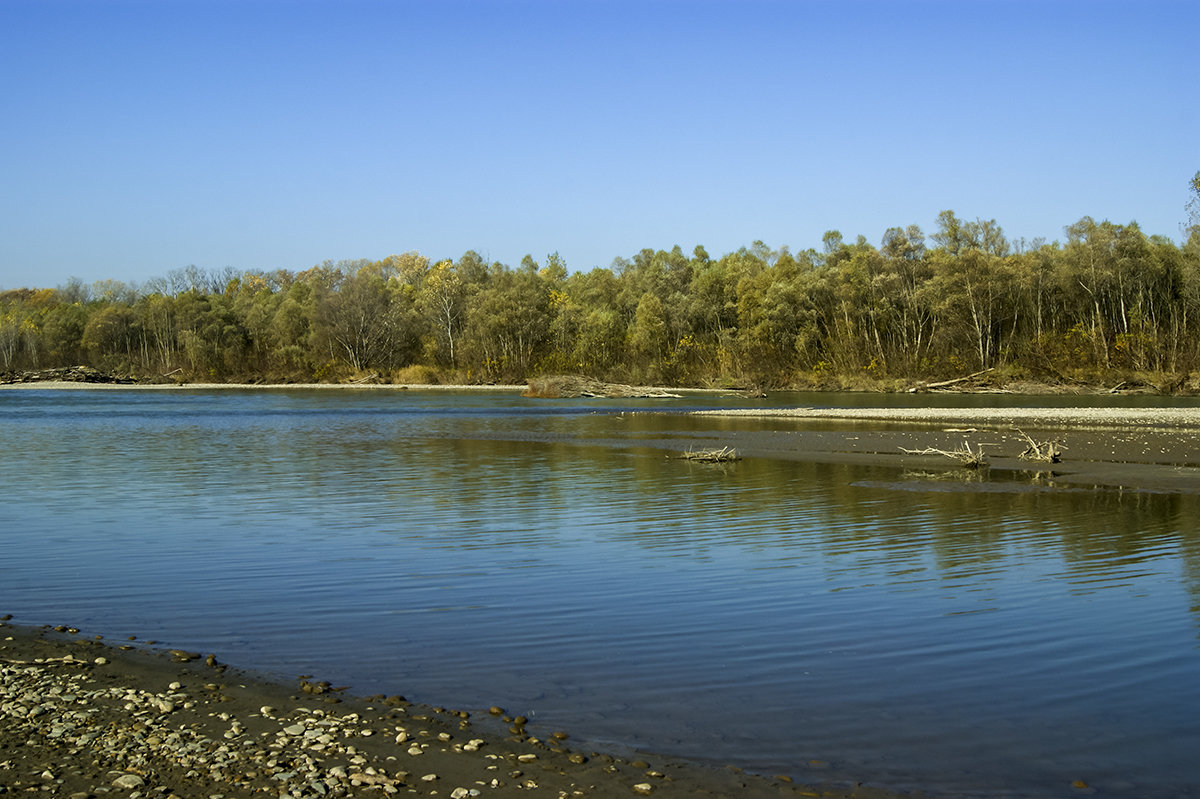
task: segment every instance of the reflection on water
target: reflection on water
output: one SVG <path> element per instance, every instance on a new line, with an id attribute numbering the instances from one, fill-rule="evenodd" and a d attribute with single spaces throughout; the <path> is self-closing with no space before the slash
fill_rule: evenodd
<path id="1" fill-rule="evenodd" d="M 381 691 L 470 708 L 498 703 L 596 744 L 637 746 L 816 780 L 861 780 L 887 786 L 980 796 L 1060 796 L 1079 778 L 1112 795 L 1176 796 L 1195 785 L 1193 755 L 1200 738 L 1197 621 L 1200 569 L 1197 496 L 1061 489 L 1034 474 L 956 482 L 887 468 L 753 459 L 715 466 L 682 461 L 643 440 L 687 442 L 755 421 L 614 413 L 611 403 L 536 402 L 496 395 L 285 392 L 184 394 L 0 392 L 4 533 L 0 609 L 28 622 L 74 623 L 100 633 L 149 636 L 286 676 L 312 672 L 367 693 Z M 686 400 L 665 407 L 711 404 L 710 398 Z"/>

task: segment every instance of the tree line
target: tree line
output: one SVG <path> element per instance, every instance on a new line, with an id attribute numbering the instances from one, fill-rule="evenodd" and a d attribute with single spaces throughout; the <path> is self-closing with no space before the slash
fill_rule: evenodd
<path id="1" fill-rule="evenodd" d="M 825 233 L 821 247 L 795 252 L 757 242 L 716 258 L 703 249 L 643 250 L 606 268 L 571 273 L 558 253 L 513 267 L 467 252 L 457 259 L 434 261 L 414 251 L 377 260 L 329 261 L 302 271 L 207 272 L 191 266 L 137 287 L 110 280 L 87 286 L 77 280 L 53 289 L 18 289 L 0 293 L 0 371 L 79 365 L 145 378 L 232 381 L 338 381 L 373 376 L 395 382 L 520 382 L 539 374 L 571 373 L 612 381 L 677 385 L 880 387 L 992 369 L 1037 380 L 1101 382 L 1137 372 L 1165 378 L 1200 370 L 1200 226 L 1189 227 L 1186 243 L 1144 233 L 1139 226 L 1084 218 L 1065 228 L 1065 242 L 1010 241 L 995 220 L 966 220 L 944 210 L 929 238 L 916 225 L 888 228 L 877 246 L 861 236 L 849 242 L 836 230 Z"/>

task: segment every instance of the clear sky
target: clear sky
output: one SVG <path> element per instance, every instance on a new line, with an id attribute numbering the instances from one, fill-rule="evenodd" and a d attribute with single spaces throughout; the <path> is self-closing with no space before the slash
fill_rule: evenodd
<path id="1" fill-rule="evenodd" d="M 939 210 L 998 221 L 1010 237 L 1063 239 L 1063 227 L 1088 214 L 1180 240 L 1190 177 L 1200 168 L 1200 2 L 1191 0 L 348 0 L 0 0 L 0 288 L 59 285 L 72 277 L 140 282 L 182 267 L 303 270 L 326 259 L 372 258 L 414 250 L 437 260 L 472 250 L 510 265 L 558 251 L 573 271 L 607 265 L 642 249 L 705 246 L 714 257 L 761 240 L 773 247 L 819 248 L 826 229 L 878 243 L 887 227 L 915 224 L 932 233 Z"/>

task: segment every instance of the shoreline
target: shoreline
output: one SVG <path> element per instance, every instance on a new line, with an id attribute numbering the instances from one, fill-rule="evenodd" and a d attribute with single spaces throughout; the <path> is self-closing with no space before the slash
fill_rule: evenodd
<path id="1" fill-rule="evenodd" d="M 292 685 L 226 666 L 213 655 L 166 648 L 156 642 L 118 643 L 68 627 L 18 625 L 5 619 L 0 626 L 0 791 L 50 790 L 61 796 L 156 795 L 181 799 L 264 796 L 381 796 L 402 793 L 465 799 L 469 797 L 665 796 L 756 797 L 820 796 L 829 799 L 896 799 L 906 795 L 868 787 L 820 787 L 799 785 L 786 776 L 769 777 L 644 753 L 622 758 L 576 746 L 565 731 L 527 730 L 523 718 L 494 707 L 473 713 L 412 703 L 397 695 L 360 697 L 307 675 Z"/>
<path id="2" fill-rule="evenodd" d="M 233 390 L 247 391 L 284 390 L 359 390 L 382 391 L 438 391 L 520 393 L 528 391 L 528 384 L 422 384 L 380 383 L 164 383 L 111 383 L 76 381 L 32 381 L 28 382 L 0 383 L 0 390 L 93 390 L 176 391 L 199 390 L 210 391 Z M 709 388 L 677 388 L 641 387 L 651 390 L 681 394 L 730 394 L 733 390 Z"/>

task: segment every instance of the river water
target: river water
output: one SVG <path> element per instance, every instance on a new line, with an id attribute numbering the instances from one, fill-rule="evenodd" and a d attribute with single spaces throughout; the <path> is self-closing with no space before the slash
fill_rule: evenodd
<path id="1" fill-rule="evenodd" d="M 912 480 L 896 468 L 751 458 L 727 465 L 699 465 L 667 456 L 734 430 L 800 429 L 804 422 L 684 416 L 674 411 L 720 404 L 714 397 L 647 401 L 537 401 L 502 393 L 268 390 L 212 391 L 0 391 L 0 609 L 23 623 L 72 624 L 109 637 L 137 634 L 289 679 L 308 673 L 363 693 L 404 693 L 409 699 L 471 710 L 498 704 L 529 717 L 534 735 L 565 727 L 576 747 L 637 748 L 814 781 L 924 790 L 933 795 L 1061 797 L 1082 779 L 1106 796 L 1175 797 L 1200 791 L 1200 497 L 1195 495 Z M 771 399 L 782 404 L 864 404 L 880 397 L 823 395 Z"/>

